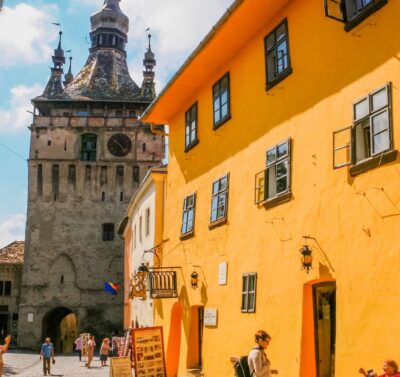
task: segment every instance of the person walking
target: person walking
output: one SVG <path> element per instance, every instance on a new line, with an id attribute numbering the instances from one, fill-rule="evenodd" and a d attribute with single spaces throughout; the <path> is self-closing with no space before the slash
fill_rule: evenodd
<path id="1" fill-rule="evenodd" d="M 248 356 L 248 363 L 249 367 L 250 375 L 256 377 L 270 377 L 274 374 L 278 374 L 278 371 L 274 369 L 271 369 L 271 363 L 267 356 L 265 352 L 266 349 L 269 345 L 271 340 L 271 336 L 263 330 L 259 330 L 255 335 L 255 341 L 257 346 L 253 348 L 250 352 Z"/>
<path id="2" fill-rule="evenodd" d="M 87 368 L 91 368 L 91 361 L 92 363 L 95 347 L 96 345 L 94 336 L 92 335 L 91 335 L 89 340 L 87 343 L 87 361 L 86 366 Z"/>
<path id="3" fill-rule="evenodd" d="M 9 334 L 5 339 L 5 345 L 0 345 L 0 377 L 3 377 L 4 362 L 3 358 L 3 354 L 7 351 L 11 340 L 11 336 Z"/>
<path id="4" fill-rule="evenodd" d="M 43 370 L 45 377 L 48 373 L 50 376 L 51 360 L 54 365 L 55 362 L 54 347 L 52 343 L 51 344 L 50 339 L 51 338 L 47 337 L 42 345 L 40 353 L 40 359 L 44 358 L 43 359 Z"/>
<path id="5" fill-rule="evenodd" d="M 387 359 L 389 360 L 385 360 L 383 366 L 383 370 L 385 373 L 381 375 L 378 376 L 381 377 L 400 377 L 398 364 L 393 360 Z M 363 375 L 365 377 L 377 377 L 377 373 L 371 370 L 371 371 L 366 372 L 364 368 L 359 368 L 359 373 Z"/>
<path id="6" fill-rule="evenodd" d="M 107 360 L 110 350 L 110 342 L 108 338 L 105 338 L 102 343 L 100 350 L 100 356 L 101 366 L 107 366 Z"/>
<path id="7" fill-rule="evenodd" d="M 82 351 L 83 341 L 82 337 L 79 337 L 75 340 L 74 345 L 75 343 L 75 348 L 77 352 L 79 357 L 79 361 L 81 361 L 82 355 Z"/>

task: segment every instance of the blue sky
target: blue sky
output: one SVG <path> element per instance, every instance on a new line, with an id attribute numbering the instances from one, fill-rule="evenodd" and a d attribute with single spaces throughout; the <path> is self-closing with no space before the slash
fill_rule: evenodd
<path id="1" fill-rule="evenodd" d="M 28 128 L 33 116 L 26 110 L 32 110 L 30 99 L 41 94 L 49 76 L 50 71 L 52 50 L 57 46 L 58 30 L 52 23 L 60 23 L 63 31 L 63 50 L 72 50 L 73 61 L 72 70 L 75 75 L 84 64 L 88 55 L 88 36 L 90 29 L 90 15 L 102 6 L 104 0 L 4 0 L 4 7 L 0 17 L 0 248 L 16 239 L 20 240 L 24 239 L 27 195 L 27 162 L 30 133 Z M 156 86 L 158 93 L 169 79 L 233 1 L 229 0 L 121 0 L 121 8 L 130 19 L 130 29 L 127 50 L 131 76 L 140 86 L 142 79 L 142 60 L 147 44 L 147 35 L 146 28 L 150 27 L 152 35 L 152 46 L 157 58 L 156 79 Z"/>

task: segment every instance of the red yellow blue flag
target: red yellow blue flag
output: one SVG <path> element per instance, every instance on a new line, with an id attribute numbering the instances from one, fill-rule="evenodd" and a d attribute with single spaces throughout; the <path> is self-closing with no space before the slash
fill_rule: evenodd
<path id="1" fill-rule="evenodd" d="M 112 294 L 113 295 L 117 295 L 117 291 L 119 290 L 119 285 L 111 282 L 105 282 L 104 285 L 104 291 Z"/>

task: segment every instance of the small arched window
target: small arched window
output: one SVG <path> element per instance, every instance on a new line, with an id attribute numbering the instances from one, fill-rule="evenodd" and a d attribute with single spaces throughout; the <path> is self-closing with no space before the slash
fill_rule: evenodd
<path id="1" fill-rule="evenodd" d="M 139 183 L 139 181 L 140 171 L 139 166 L 133 166 L 133 182 L 135 183 Z"/>
<path id="2" fill-rule="evenodd" d="M 93 134 L 84 134 L 86 135 L 82 135 L 81 144 L 81 160 L 84 161 L 96 161 L 97 136 Z"/>

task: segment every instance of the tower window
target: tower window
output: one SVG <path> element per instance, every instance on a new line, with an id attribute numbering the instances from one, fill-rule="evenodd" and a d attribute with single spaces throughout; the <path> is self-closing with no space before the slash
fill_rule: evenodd
<path id="1" fill-rule="evenodd" d="M 143 143 L 142 146 L 142 151 L 145 152 L 146 152 L 146 143 Z"/>
<path id="2" fill-rule="evenodd" d="M 68 168 L 68 182 L 71 184 L 75 185 L 76 181 L 76 166 L 74 165 L 69 165 Z"/>
<path id="3" fill-rule="evenodd" d="M 11 294 L 11 281 L 0 281 L 0 296 L 10 296 Z"/>
<path id="4" fill-rule="evenodd" d="M 107 223 L 102 225 L 102 240 L 105 241 L 113 241 L 114 239 L 114 224 L 112 223 Z"/>
<path id="5" fill-rule="evenodd" d="M 81 143 L 81 160 L 86 161 L 96 161 L 97 136 L 93 134 L 86 134 L 82 136 Z"/>
<path id="6" fill-rule="evenodd" d="M 135 183 L 139 183 L 140 177 L 139 179 L 140 174 L 140 170 L 139 166 L 133 166 L 133 182 Z"/>
<path id="7" fill-rule="evenodd" d="M 42 196 L 43 192 L 43 173 L 42 164 L 38 164 L 37 173 L 37 192 L 38 196 Z"/>
<path id="8" fill-rule="evenodd" d="M 59 165 L 53 165 L 52 168 L 52 186 L 53 190 L 54 198 L 56 201 L 56 197 L 59 192 Z"/>

